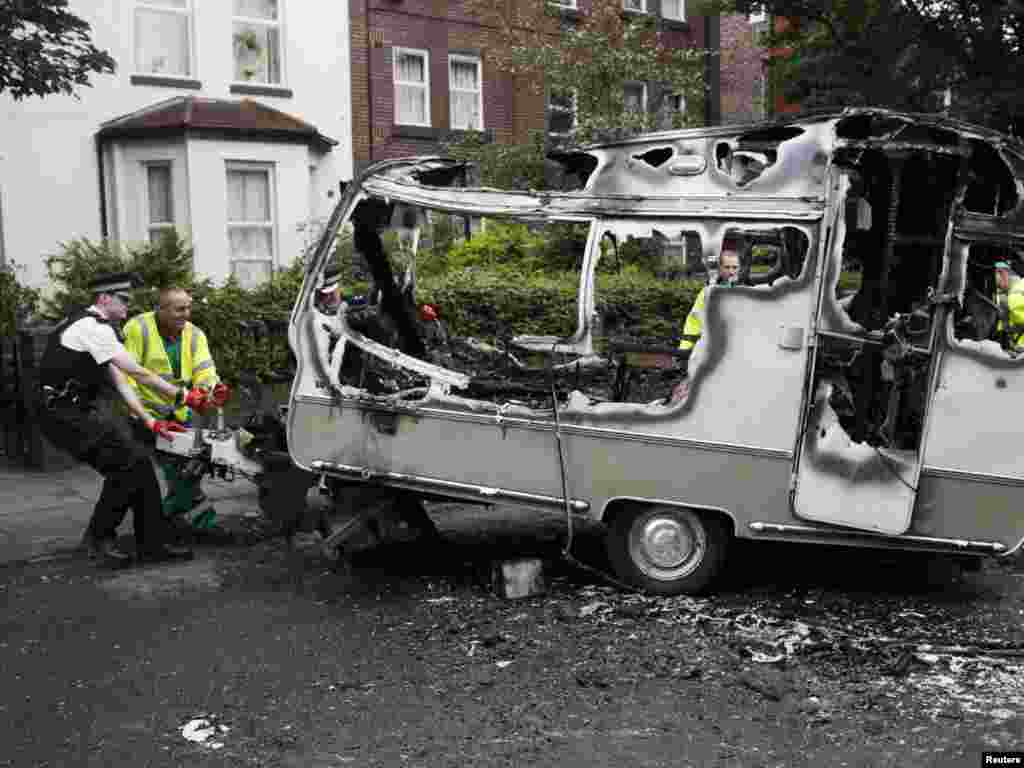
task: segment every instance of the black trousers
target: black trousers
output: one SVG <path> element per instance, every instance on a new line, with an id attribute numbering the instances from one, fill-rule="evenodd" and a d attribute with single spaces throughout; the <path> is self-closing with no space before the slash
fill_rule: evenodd
<path id="1" fill-rule="evenodd" d="M 146 446 L 134 439 L 124 418 L 102 414 L 93 407 L 59 403 L 40 410 L 40 423 L 43 434 L 56 446 L 97 470 L 104 478 L 102 490 L 89 524 L 88 532 L 99 539 L 114 537 L 129 508 L 132 509 L 137 551 L 142 554 L 158 549 L 170 538 L 170 530 L 163 517 L 160 487 Z"/>

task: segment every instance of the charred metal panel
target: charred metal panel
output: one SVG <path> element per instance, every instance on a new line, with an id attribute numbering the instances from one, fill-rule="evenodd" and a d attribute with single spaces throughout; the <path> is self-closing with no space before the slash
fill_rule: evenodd
<path id="1" fill-rule="evenodd" d="M 1020 512 L 1020 502 L 1024 489 L 1024 481 L 1017 481 L 981 473 L 952 472 L 931 467 L 926 464 L 921 471 L 918 497 L 910 533 L 921 535 L 996 541 L 1002 544 L 1007 554 L 1019 549 L 1024 538 L 1024 524 Z"/>
<path id="2" fill-rule="evenodd" d="M 749 197 L 739 200 L 728 198 L 725 194 L 682 196 L 672 194 L 669 189 L 662 189 L 655 195 L 646 196 L 624 193 L 593 194 L 564 192 L 536 193 L 470 188 L 425 188 L 408 180 L 374 177 L 364 182 L 363 189 L 372 195 L 447 212 L 478 216 L 515 217 L 519 219 L 541 221 L 556 219 L 588 218 L 595 215 L 660 217 L 691 216 L 707 216 L 721 218 L 758 218 L 814 220 L 820 217 L 824 205 L 819 198 L 785 198 L 751 193 Z"/>
<path id="3" fill-rule="evenodd" d="M 549 428 L 503 427 L 494 415 L 486 419 L 459 419 L 457 414 L 434 413 L 428 416 L 414 408 L 384 408 L 382 404 L 367 404 L 345 401 L 336 406 L 297 398 L 288 413 L 293 433 L 299 436 L 299 442 L 288 447 L 296 463 L 307 469 L 317 460 L 366 467 L 374 471 L 390 471 L 554 496 L 562 494 L 555 440 Z M 380 415 L 390 413 L 395 420 L 392 434 L 379 429 Z"/>
<path id="4" fill-rule="evenodd" d="M 730 160 L 744 145 L 744 132 L 736 131 L 730 135 L 699 138 L 680 138 L 673 141 L 652 140 L 589 150 L 598 161 L 596 170 L 590 175 L 584 191 L 594 196 L 621 195 L 656 196 L 667 195 L 721 197 L 743 190 L 754 196 L 776 196 L 788 198 L 821 199 L 824 195 L 824 183 L 833 136 L 830 123 L 797 127 L 790 138 L 777 142 L 777 159 L 749 181 L 736 172 Z M 645 159 L 652 153 L 670 151 L 672 155 L 656 166 Z M 704 173 L 680 173 L 679 168 L 703 167 Z M 702 162 L 696 163 L 692 158 L 700 158 Z"/>
<path id="5" fill-rule="evenodd" d="M 995 341 L 958 340 L 954 337 L 951 317 L 947 324 L 944 341 L 946 348 L 940 367 L 936 391 L 932 403 L 932 415 L 925 453 L 925 463 L 930 467 L 1000 476 L 1024 482 L 1024 461 L 1021 456 L 1021 406 L 1024 401 L 1024 358 L 1010 359 Z"/>
<path id="6" fill-rule="evenodd" d="M 795 507 L 795 514 L 801 518 L 890 534 L 901 534 L 909 527 L 914 501 L 918 467 L 915 452 L 897 451 L 852 441 L 829 403 L 833 384 L 822 380 L 816 392 L 802 447 Z"/>

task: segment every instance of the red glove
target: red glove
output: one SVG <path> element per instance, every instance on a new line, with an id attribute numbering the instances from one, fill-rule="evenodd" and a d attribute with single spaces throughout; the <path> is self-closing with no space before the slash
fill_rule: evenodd
<path id="1" fill-rule="evenodd" d="M 187 391 L 184 398 L 184 405 L 203 414 L 207 406 L 207 401 L 208 395 L 206 391 L 198 388 L 194 388 Z"/>
<path id="2" fill-rule="evenodd" d="M 222 408 L 229 399 L 232 393 L 230 387 L 223 383 L 219 383 L 214 386 L 209 401 L 213 408 Z"/>
<path id="3" fill-rule="evenodd" d="M 173 440 L 173 433 L 182 433 L 187 432 L 187 428 L 177 422 L 165 420 L 155 420 L 149 425 L 149 429 L 159 437 L 169 441 Z"/>

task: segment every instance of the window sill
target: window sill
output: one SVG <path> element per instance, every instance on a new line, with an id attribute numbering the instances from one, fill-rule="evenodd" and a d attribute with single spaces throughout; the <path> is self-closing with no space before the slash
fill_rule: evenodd
<path id="1" fill-rule="evenodd" d="M 401 124 L 394 124 L 391 131 L 391 135 L 395 137 L 432 140 L 438 140 L 442 137 L 444 133 L 441 129 L 428 126 L 424 126 Z"/>
<path id="2" fill-rule="evenodd" d="M 193 90 L 198 90 L 202 88 L 201 81 L 189 78 L 160 75 L 134 74 L 130 76 L 130 83 L 133 85 L 143 85 L 169 87 Z"/>
<path id="3" fill-rule="evenodd" d="M 557 13 L 563 18 L 567 19 L 576 20 L 582 19 L 584 15 L 578 7 L 565 6 L 554 3 L 550 3 L 548 7 Z"/>
<path id="4" fill-rule="evenodd" d="M 661 21 L 662 21 L 665 30 L 688 32 L 690 29 L 690 25 L 688 21 L 684 20 L 674 19 L 662 17 Z"/>
<path id="5" fill-rule="evenodd" d="M 482 144 L 490 144 L 495 142 L 494 129 L 485 129 L 480 131 L 468 129 L 451 129 L 442 137 L 446 142 L 453 141 L 461 141 L 471 136 L 480 135 Z"/>
<path id="6" fill-rule="evenodd" d="M 289 88 L 277 85 L 263 84 L 237 83 L 232 83 L 229 87 L 229 92 L 235 94 L 278 97 L 283 98 L 290 98 L 294 96 L 293 91 Z"/>

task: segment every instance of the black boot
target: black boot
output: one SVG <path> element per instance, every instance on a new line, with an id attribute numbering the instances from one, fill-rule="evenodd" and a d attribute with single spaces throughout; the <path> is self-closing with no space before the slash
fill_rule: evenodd
<path id="1" fill-rule="evenodd" d="M 83 536 L 83 543 L 91 559 L 99 560 L 102 564 L 113 567 L 124 567 L 130 564 L 132 560 L 131 555 L 118 548 L 115 538 L 99 538 L 88 532 Z"/>
<path id="2" fill-rule="evenodd" d="M 159 562 L 182 561 L 187 561 L 193 559 L 194 554 L 191 548 L 172 544 L 165 544 L 159 547 L 138 551 L 138 557 L 141 562 L 155 563 Z"/>

